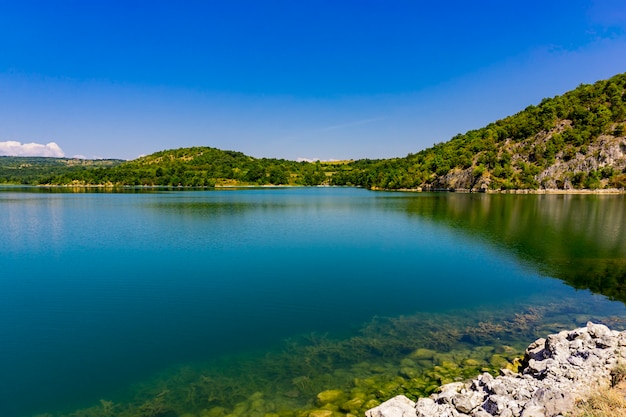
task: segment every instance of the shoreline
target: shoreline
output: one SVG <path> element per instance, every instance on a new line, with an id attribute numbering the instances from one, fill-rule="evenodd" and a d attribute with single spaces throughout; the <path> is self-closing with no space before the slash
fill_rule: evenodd
<path id="1" fill-rule="evenodd" d="M 589 195 L 598 194 L 613 195 L 626 194 L 626 189 L 572 189 L 568 190 L 560 189 L 537 189 L 495 190 L 484 189 L 486 190 L 466 189 L 441 188 L 425 189 L 421 187 L 410 189 L 390 189 L 376 188 L 376 187 L 369 190 L 376 191 L 380 191 L 416 193 L 437 193 L 442 192 L 466 194 L 520 194 L 559 195 L 572 195 L 585 194 Z"/>
<path id="2" fill-rule="evenodd" d="M 23 187 L 27 188 L 52 189 L 125 189 L 168 190 L 200 190 L 223 189 L 252 188 L 265 188 L 269 189 L 282 188 L 365 188 L 360 186 L 328 185 L 317 185 L 313 186 L 280 184 L 278 185 L 269 184 L 259 185 L 233 185 L 229 184 L 210 186 L 173 186 L 151 185 L 125 185 L 103 184 L 39 184 L 35 185 L 25 184 L 0 184 L 0 187 L 15 188 Z M 527 194 L 542 195 L 617 195 L 626 194 L 626 189 L 618 189 L 614 188 L 608 189 L 517 189 L 513 190 L 465 189 L 443 188 L 424 188 L 420 187 L 408 189 L 404 188 L 400 189 L 389 189 L 374 187 L 367 190 L 374 191 L 396 192 L 413 193 L 449 193 L 472 194 L 508 194 L 523 195 Z"/>
<path id="3" fill-rule="evenodd" d="M 566 415 L 576 410 L 577 404 L 590 398 L 594 393 L 613 387 L 626 378 L 626 331 L 618 332 L 604 325 L 588 322 L 586 326 L 572 330 L 567 330 L 538 339 L 528 346 L 518 372 L 514 372 L 509 369 L 501 369 L 500 376 L 495 378 L 488 373 L 484 373 L 467 382 L 454 382 L 440 386 L 438 392 L 426 398 L 422 397 L 415 402 L 403 395 L 399 395 L 365 412 L 365 417 L 436 417 L 445 416 L 474 417 L 554 417 Z"/>

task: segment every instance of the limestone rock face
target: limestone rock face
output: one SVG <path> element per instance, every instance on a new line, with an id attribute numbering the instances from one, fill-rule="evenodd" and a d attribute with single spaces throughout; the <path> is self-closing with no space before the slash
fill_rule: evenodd
<path id="1" fill-rule="evenodd" d="M 555 417 L 571 411 L 577 399 L 586 398 L 591 390 L 611 385 L 611 371 L 622 361 L 626 362 L 626 332 L 613 331 L 603 325 L 589 322 L 586 327 L 551 335 L 544 339 L 538 339 L 527 347 L 520 374 L 504 369 L 496 379 L 487 372 L 466 383 L 453 383 L 442 386 L 439 393 L 420 399 L 415 403 L 403 396 L 398 396 L 367 412 L 366 417 L 469 417 Z"/>
<path id="2" fill-rule="evenodd" d="M 567 178 L 569 174 L 577 172 L 588 173 L 606 167 L 611 167 L 618 172 L 626 167 L 626 140 L 622 137 L 616 137 L 608 135 L 602 135 L 595 140 L 588 148 L 585 154 L 578 153 L 571 159 L 566 159 L 561 155 L 557 155 L 556 162 L 539 173 L 536 178 L 543 188 L 552 189 L 559 188 L 559 183 L 563 184 L 563 188 L 572 188 Z"/>
<path id="3" fill-rule="evenodd" d="M 604 134 L 597 137 L 587 146 L 579 147 L 574 155 L 561 151 L 556 154 L 552 163 L 533 176 L 540 189 L 549 190 L 574 190 L 571 180 L 572 175 L 577 173 L 586 175 L 604 168 L 612 168 L 616 173 L 626 169 L 626 137 L 610 134 Z M 430 190 L 462 190 L 483 191 L 489 189 L 494 179 L 493 172 L 478 175 L 475 170 L 479 163 L 475 155 L 472 166 L 463 169 L 456 167 L 442 175 L 438 176 L 428 188 Z M 515 166 L 519 163 L 532 163 L 535 157 L 530 149 L 541 149 L 550 141 L 555 134 L 563 132 L 566 127 L 570 126 L 572 122 L 566 122 L 556 126 L 552 130 L 541 132 L 521 142 L 515 142 L 507 139 L 499 149 L 512 155 L 513 170 L 520 170 Z M 604 180 L 603 187 L 609 181 Z"/>

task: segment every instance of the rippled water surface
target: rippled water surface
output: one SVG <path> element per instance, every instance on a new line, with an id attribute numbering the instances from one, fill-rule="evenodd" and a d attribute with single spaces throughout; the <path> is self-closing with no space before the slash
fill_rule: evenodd
<path id="1" fill-rule="evenodd" d="M 175 375 L 195 394 L 207 374 L 227 373 L 254 357 L 255 368 L 269 365 L 267 358 L 277 354 L 285 371 L 266 370 L 262 378 L 285 387 L 285 397 L 302 407 L 312 403 L 305 384 L 317 377 L 299 369 L 290 374 L 286 361 L 300 359 L 306 346 L 333 346 L 336 363 L 316 366 L 349 369 L 374 356 L 374 336 L 384 335 L 386 351 L 377 352 L 384 357 L 421 347 L 400 345 L 393 337 L 408 339 L 406 328 L 423 334 L 439 324 L 457 322 L 462 334 L 449 333 L 448 337 L 466 344 L 490 316 L 496 332 L 500 323 L 530 314 L 521 340 L 562 325 L 573 326 L 591 317 L 623 328 L 626 260 L 626 208 L 624 196 L 540 196 L 384 193 L 358 189 L 308 188 L 102 193 L 42 192 L 38 190 L 7 188 L 0 190 L 0 375 L 0 416 L 19 416 L 63 412 L 98 406 L 104 417 L 106 401 L 134 401 L 146 392 L 167 395 L 154 386 Z M 216 396 L 189 394 L 152 415 L 200 415 L 213 407 L 231 407 Z M 287 360 L 290 340 L 308 339 Z M 413 343 L 429 344 L 432 333 Z M 230 365 L 208 369 L 220 360 Z M 206 392 L 220 390 L 216 381 Z M 330 380 L 328 389 L 344 382 Z M 243 398 L 263 388 L 253 387 Z"/>

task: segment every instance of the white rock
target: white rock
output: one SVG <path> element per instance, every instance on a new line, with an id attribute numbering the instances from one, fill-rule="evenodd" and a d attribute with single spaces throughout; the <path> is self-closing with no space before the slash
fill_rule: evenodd
<path id="1" fill-rule="evenodd" d="M 416 417 L 415 402 L 402 395 L 398 395 L 374 408 L 365 412 L 366 417 Z"/>

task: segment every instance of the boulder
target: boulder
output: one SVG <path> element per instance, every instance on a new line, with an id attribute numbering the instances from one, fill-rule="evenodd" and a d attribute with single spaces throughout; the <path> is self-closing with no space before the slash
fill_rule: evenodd
<path id="1" fill-rule="evenodd" d="M 403 395 L 399 395 L 370 410 L 365 413 L 366 417 L 415 417 L 416 413 L 415 408 L 415 403 Z"/>

